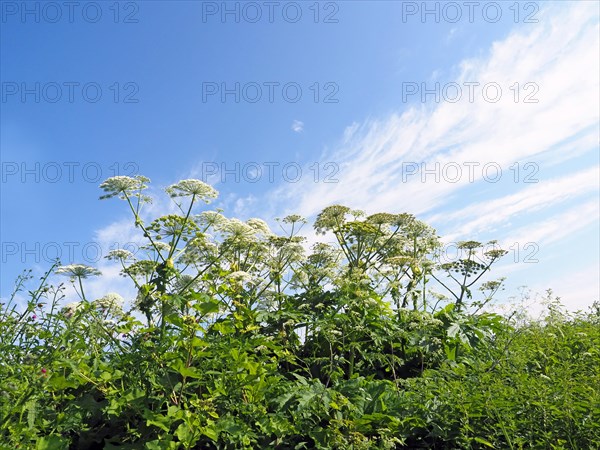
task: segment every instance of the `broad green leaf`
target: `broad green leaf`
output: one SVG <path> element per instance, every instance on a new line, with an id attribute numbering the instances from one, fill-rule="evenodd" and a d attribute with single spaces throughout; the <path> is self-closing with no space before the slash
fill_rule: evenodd
<path id="1" fill-rule="evenodd" d="M 67 439 L 57 435 L 50 435 L 48 436 L 44 436 L 39 439 L 36 444 L 36 450 L 65 450 L 69 447 Z"/>
<path id="2" fill-rule="evenodd" d="M 183 376 L 185 377 L 196 378 L 201 378 L 202 374 L 196 369 L 192 367 L 185 367 L 183 361 L 179 360 L 177 360 L 171 367 Z"/>

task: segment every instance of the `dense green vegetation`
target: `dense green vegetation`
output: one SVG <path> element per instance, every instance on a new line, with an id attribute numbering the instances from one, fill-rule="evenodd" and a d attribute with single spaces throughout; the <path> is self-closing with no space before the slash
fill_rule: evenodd
<path id="1" fill-rule="evenodd" d="M 142 177 L 114 177 L 101 184 L 105 198 L 118 197 L 126 202 L 147 245 L 140 252 L 114 251 L 108 256 L 135 285 L 138 293 L 130 311 L 123 311 L 121 296 L 112 292 L 97 300 L 86 298 L 85 279 L 101 273 L 85 265 L 53 266 L 38 287 L 29 291 L 27 308 L 17 308 L 16 299 L 27 291 L 28 276 L 20 278 L 11 302 L 0 307 L 0 449 L 401 449 L 405 448 L 600 449 L 600 312 L 598 307 L 586 314 L 567 314 L 551 296 L 544 320 L 531 321 L 521 311 L 505 317 L 486 308 L 502 282 L 483 279 L 504 252 L 495 243 L 461 242 L 459 255 L 450 262 L 440 258 L 440 243 L 433 229 L 408 214 L 363 214 L 338 205 L 325 208 L 315 221 L 315 229 L 335 244 L 317 243 L 307 252 L 298 233 L 305 220 L 295 215 L 280 220 L 282 234 L 274 234 L 263 220 L 226 219 L 219 211 L 195 212 L 198 202 L 214 199 L 217 191 L 197 180 L 185 180 L 166 189 L 182 213 L 163 216 L 147 224 L 140 215 L 148 180 Z M 49 283 L 52 272 L 68 276 L 80 300 L 66 299 L 66 286 Z"/>

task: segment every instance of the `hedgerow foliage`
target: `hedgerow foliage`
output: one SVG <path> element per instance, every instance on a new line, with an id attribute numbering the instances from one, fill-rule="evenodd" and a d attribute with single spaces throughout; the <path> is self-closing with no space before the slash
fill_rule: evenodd
<path id="1" fill-rule="evenodd" d="M 460 242 L 460 254 L 452 263 L 439 260 L 440 242 L 433 229 L 409 214 L 365 214 L 337 204 L 322 210 L 313 227 L 326 238 L 307 250 L 298 232 L 306 220 L 293 214 L 279 221 L 281 232 L 276 235 L 262 219 L 228 219 L 218 211 L 196 211 L 197 203 L 210 202 L 218 193 L 199 180 L 184 180 L 165 189 L 181 211 L 146 223 L 141 216 L 149 180 L 143 177 L 112 177 L 102 184 L 103 198 L 119 197 L 130 207 L 136 227 L 148 243 L 139 253 L 116 249 L 108 255 L 138 289 L 130 310 L 124 312 L 121 295 L 110 293 L 93 301 L 85 296 L 85 279 L 102 274 L 85 265 L 53 266 L 36 289 L 30 291 L 26 309 L 14 305 L 15 294 L 24 289 L 28 277 L 20 278 L 10 303 L 0 307 L 0 447 L 10 449 L 292 449 L 510 448 L 587 449 L 600 447 L 600 313 L 569 316 L 552 303 L 545 321 L 525 322 L 488 312 L 483 308 L 502 284 L 481 278 L 505 252 L 492 243 Z M 52 272 L 68 276 L 80 298 L 65 305 L 65 286 L 48 283 Z M 433 291 L 433 287 L 444 290 L 446 297 Z"/>

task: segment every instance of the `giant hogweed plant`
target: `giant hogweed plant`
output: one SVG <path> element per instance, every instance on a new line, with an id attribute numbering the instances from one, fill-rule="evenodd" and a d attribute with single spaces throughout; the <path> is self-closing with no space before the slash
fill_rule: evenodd
<path id="1" fill-rule="evenodd" d="M 293 225 L 288 236 L 276 236 L 262 219 L 251 219 L 244 222 L 237 219 L 227 219 L 218 211 L 204 211 L 198 214 L 192 214 L 198 201 L 208 203 L 218 195 L 213 188 L 198 180 L 184 180 L 165 189 L 175 201 L 182 214 L 162 216 L 146 225 L 140 215 L 141 206 L 151 199 L 142 193 L 147 187 L 147 178 L 113 177 L 100 186 L 108 193 L 100 198 L 119 197 L 127 202 L 134 216 L 135 226 L 140 228 L 148 243 L 144 249 L 148 251 L 148 258 L 140 259 L 125 250 L 113 250 L 108 257 L 122 264 L 122 274 L 131 278 L 138 289 L 136 307 L 145 314 L 149 325 L 159 322 L 161 327 L 165 325 L 164 317 L 175 308 L 184 313 L 188 311 L 189 297 L 201 292 L 219 298 L 226 313 L 232 313 L 241 305 L 252 308 L 268 299 L 273 305 L 291 283 L 284 276 L 303 255 L 301 239 L 295 235 L 294 225 L 301 219 L 291 216 L 282 221 Z M 179 198 L 189 198 L 188 205 L 183 205 Z"/>
<path id="2" fill-rule="evenodd" d="M 118 176 L 101 183 L 102 199 L 118 198 L 128 204 L 134 223 L 147 242 L 136 255 L 124 249 L 111 251 L 107 257 L 120 265 L 122 275 L 131 279 L 138 291 L 132 307 L 143 315 L 145 323 L 121 309 L 115 293 L 91 302 L 85 294 L 85 278 L 101 275 L 96 269 L 78 264 L 57 267 L 55 272 L 69 277 L 80 300 L 60 309 L 57 305 L 64 295 L 62 286 L 55 292 L 46 282 L 32 296 L 26 314 L 38 307 L 40 295 L 55 293 L 40 333 L 22 317 L 3 310 L 3 326 L 14 335 L 11 342 L 0 336 L 0 344 L 16 362 L 35 359 L 37 375 L 25 388 L 9 393 L 11 405 L 0 419 L 0 432 L 34 438 L 44 428 L 56 442 L 77 442 L 80 449 L 99 441 L 130 443 L 145 442 L 146 448 L 390 448 L 404 439 L 391 430 L 402 423 L 374 404 L 354 405 L 349 399 L 363 389 L 374 389 L 374 398 L 394 396 L 391 386 L 401 387 L 403 379 L 416 376 L 447 361 L 466 361 L 481 343 L 489 344 L 494 336 L 506 328 L 494 314 L 476 314 L 501 287 L 501 281 L 480 281 L 505 251 L 480 252 L 484 245 L 471 241 L 459 244 L 465 255 L 453 263 L 440 263 L 436 258 L 442 244 L 433 229 L 410 214 L 370 214 L 340 205 L 327 206 L 316 218 L 314 230 L 330 239 L 307 248 L 299 232 L 307 220 L 295 214 L 279 220 L 280 232 L 275 234 L 263 220 L 226 218 L 220 210 L 199 210 L 218 196 L 217 190 L 199 180 L 184 180 L 165 188 L 180 213 L 166 215 L 148 222 L 143 219 L 143 206 L 149 202 L 147 178 Z M 39 420 L 39 390 L 47 376 L 46 393 L 53 396 L 54 412 L 44 411 Z M 14 372 L 0 382 L 14 383 L 21 374 Z M 356 423 L 361 411 L 370 411 L 375 415 Z M 474 298 L 473 287 L 479 282 L 483 298 Z M 449 292 L 449 298 L 434 291 L 435 283 Z M 10 418 L 28 416 L 25 425 Z M 364 380 L 378 379 L 384 384 L 370 385 Z M 78 425 L 83 430 L 74 438 Z"/>
<path id="3" fill-rule="evenodd" d="M 152 199 L 145 194 L 149 180 L 143 176 L 131 177 L 120 176 L 108 179 L 100 186 L 105 192 L 101 199 L 116 197 L 126 201 L 134 217 L 134 222 L 148 241 L 147 258 L 139 259 L 126 250 L 113 250 L 108 257 L 121 262 L 123 275 L 130 277 L 138 289 L 136 307 L 145 314 L 149 325 L 156 323 L 164 329 L 166 316 L 176 310 L 183 314 L 189 311 L 190 296 L 200 292 L 218 298 L 222 303 L 224 313 L 230 314 L 242 305 L 250 309 L 279 310 L 290 294 L 323 291 L 326 285 L 339 290 L 365 288 L 401 311 L 410 306 L 415 310 L 426 310 L 429 296 L 438 301 L 446 298 L 427 288 L 433 278 L 452 295 L 453 307 L 458 313 L 465 305 L 465 301 L 472 298 L 471 288 L 506 251 L 498 249 L 485 252 L 483 261 L 476 253 L 484 245 L 473 241 L 459 243 L 459 249 L 468 251 L 466 257 L 450 263 L 436 263 L 435 256 L 442 244 L 433 229 L 410 214 L 377 213 L 364 218 L 364 212 L 339 205 L 327 207 L 317 217 L 314 227 L 318 234 L 332 234 L 337 246 L 324 243 L 316 244 L 307 256 L 298 232 L 307 221 L 296 214 L 280 220 L 285 235 L 276 235 L 262 219 L 250 219 L 245 222 L 224 217 L 219 210 L 194 213 L 198 203 L 209 203 L 219 195 L 215 189 L 199 180 L 184 180 L 165 189 L 182 214 L 165 215 L 145 224 L 141 216 L 141 207 Z M 488 282 L 487 289 L 496 292 L 502 282 Z M 457 286 L 454 290 L 447 280 L 454 282 Z M 340 311 L 345 305 L 337 305 Z"/>
<path id="4" fill-rule="evenodd" d="M 120 261 L 123 275 L 129 276 L 139 289 L 135 305 L 146 317 L 148 326 L 157 326 L 161 333 L 171 324 L 195 311 L 195 318 L 215 324 L 231 318 L 253 322 L 285 344 L 305 366 L 306 372 L 328 381 L 334 376 L 353 377 L 357 366 L 383 367 L 395 377 L 395 369 L 417 354 L 423 371 L 425 354 L 443 350 L 446 357 L 455 358 L 461 344 L 469 347 L 484 334 L 477 324 L 465 322 L 460 314 L 466 300 L 472 298 L 471 288 L 505 252 L 498 249 L 485 253 L 483 263 L 475 251 L 484 245 L 473 241 L 460 243 L 459 248 L 467 251 L 467 256 L 451 263 L 437 264 L 435 257 L 442 244 L 433 229 L 410 214 L 377 213 L 366 217 L 364 212 L 339 205 L 328 206 L 317 217 L 314 227 L 318 234 L 333 236 L 333 242 L 315 244 L 308 254 L 298 233 L 307 220 L 291 214 L 278 222 L 284 234 L 276 235 L 263 220 L 254 218 L 244 221 L 226 218 L 221 211 L 196 211 L 198 203 L 209 203 L 218 196 L 212 187 L 198 180 L 185 180 L 165 188 L 181 213 L 160 217 L 147 224 L 141 218 L 141 207 L 152 199 L 145 194 L 148 178 L 112 177 L 100 186 L 107 193 L 100 198 L 116 197 L 126 201 L 134 217 L 134 222 L 148 241 L 147 258 L 141 259 L 124 250 L 112 251 L 108 258 Z M 433 279 L 450 292 L 454 301 L 438 312 L 437 328 L 430 326 L 426 311 L 430 297 L 438 301 L 445 298 L 427 287 Z M 387 350 L 375 357 L 365 350 L 372 344 Z M 409 321 L 411 328 L 397 327 L 398 321 L 392 323 L 393 309 L 400 321 Z M 444 277 L 459 285 L 454 291 Z M 501 282 L 489 282 L 487 286 L 499 287 Z M 407 316 L 409 306 L 415 313 Z M 461 272 L 461 279 L 452 272 Z"/>

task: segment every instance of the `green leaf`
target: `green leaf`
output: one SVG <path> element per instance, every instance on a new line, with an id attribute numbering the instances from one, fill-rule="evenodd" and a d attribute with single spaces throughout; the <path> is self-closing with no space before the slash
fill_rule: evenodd
<path id="1" fill-rule="evenodd" d="M 194 306 L 195 309 L 203 314 L 207 314 L 214 313 L 218 312 L 220 308 L 220 302 L 214 299 L 212 299 L 208 301 L 207 302 L 199 303 Z"/>
<path id="2" fill-rule="evenodd" d="M 170 440 L 162 439 L 164 440 L 158 439 L 146 443 L 144 447 L 148 450 L 174 450 L 178 448 L 179 444 Z"/>
<path id="3" fill-rule="evenodd" d="M 447 333 L 450 338 L 456 337 L 456 335 L 460 332 L 461 332 L 460 324 L 456 323 L 454 323 L 447 329 Z"/>
<path id="4" fill-rule="evenodd" d="M 189 424 L 185 423 L 181 423 L 177 429 L 175 433 L 180 442 L 184 444 L 186 448 L 195 444 L 197 440 L 197 436 L 195 432 L 190 428 Z"/>
<path id="5" fill-rule="evenodd" d="M 447 359 L 453 361 L 456 359 L 456 347 L 455 345 L 451 345 L 445 344 L 444 347 L 445 354 Z"/>
<path id="6" fill-rule="evenodd" d="M 67 380 L 64 376 L 54 373 L 47 383 L 47 386 L 56 390 L 62 390 L 68 388 L 76 388 L 79 384 L 76 379 Z"/>
<path id="7" fill-rule="evenodd" d="M 66 450 L 69 446 L 67 439 L 57 435 L 50 435 L 48 436 L 44 436 L 39 439 L 36 444 L 36 450 Z"/>
<path id="8" fill-rule="evenodd" d="M 215 442 L 218 440 L 219 436 L 219 432 L 215 427 L 215 425 L 213 421 L 209 420 L 207 422 L 207 426 L 203 427 L 201 432 L 210 439 Z"/>
<path id="9" fill-rule="evenodd" d="M 475 437 L 474 440 L 474 441 L 484 445 L 491 448 L 495 448 L 493 444 L 488 441 L 484 439 L 479 437 Z"/>
<path id="10" fill-rule="evenodd" d="M 180 328 L 184 327 L 183 326 L 183 319 L 177 314 L 170 314 L 165 316 L 165 321 L 174 325 Z"/>
<path id="11" fill-rule="evenodd" d="M 183 362 L 184 361 L 178 360 L 173 364 L 171 365 L 171 369 L 172 368 L 182 375 L 182 376 L 192 378 L 201 378 L 202 374 L 196 369 L 191 367 L 185 367 L 185 366 Z"/>
<path id="12" fill-rule="evenodd" d="M 155 413 L 149 410 L 146 410 L 143 415 L 146 420 L 146 425 L 151 426 L 155 426 L 169 433 L 170 429 L 171 421 L 169 417 L 163 415 L 158 413 Z"/>

